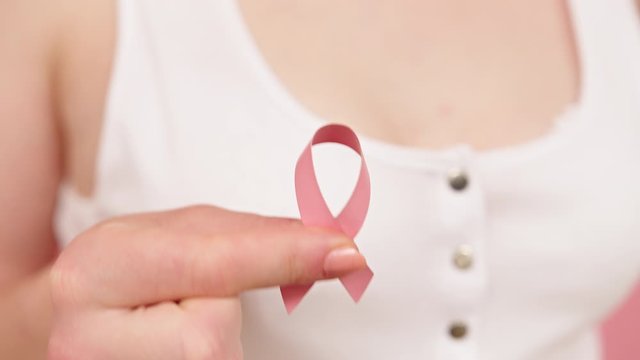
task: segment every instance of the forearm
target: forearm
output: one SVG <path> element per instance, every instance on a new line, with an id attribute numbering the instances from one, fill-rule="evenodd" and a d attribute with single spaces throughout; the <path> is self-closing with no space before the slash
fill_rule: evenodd
<path id="1" fill-rule="evenodd" d="M 50 291 L 49 272 L 50 265 L 12 288 L 0 293 L 0 359 L 45 359 L 50 327 L 51 326 L 52 310 Z"/>

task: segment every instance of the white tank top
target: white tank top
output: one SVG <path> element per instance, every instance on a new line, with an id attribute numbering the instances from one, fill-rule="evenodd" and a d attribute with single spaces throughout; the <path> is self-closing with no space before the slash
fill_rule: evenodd
<path id="1" fill-rule="evenodd" d="M 439 152 L 388 145 L 363 136 L 363 148 L 370 167 L 372 186 L 372 208 L 357 241 L 376 275 L 360 303 L 355 305 L 337 281 L 316 284 L 291 317 L 286 314 L 278 288 L 253 291 L 243 295 L 245 357 L 249 360 L 327 360 L 503 359 L 588 360 L 600 358 L 597 325 L 629 292 L 640 272 L 640 33 L 631 0 L 573 0 L 570 6 L 579 49 L 582 83 L 580 99 L 559 116 L 552 132 L 525 144 L 481 152 L 463 144 Z M 261 56 L 233 0 L 120 0 L 117 48 L 98 161 L 96 193 L 90 198 L 82 198 L 67 186 L 62 187 L 56 221 L 57 234 L 63 246 L 83 230 L 102 219 L 116 215 L 206 203 L 237 210 L 297 218 L 293 173 L 296 157 L 324 121 L 302 107 L 283 87 Z M 330 146 L 315 151 L 321 185 L 332 208 L 337 210 L 349 194 L 358 168 L 358 159 Z M 460 191 L 453 190 L 448 176 L 459 169 L 467 174 L 469 186 Z"/>

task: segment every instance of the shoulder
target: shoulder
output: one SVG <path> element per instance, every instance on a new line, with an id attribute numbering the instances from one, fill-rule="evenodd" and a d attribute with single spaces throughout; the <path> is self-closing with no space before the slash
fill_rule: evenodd
<path id="1" fill-rule="evenodd" d="M 0 94 L 8 93 L 12 96 L 8 100 L 18 106 L 18 101 L 25 103 L 29 109 L 21 106 L 23 117 L 30 119 L 51 119 L 61 131 L 62 146 L 65 150 L 63 164 L 65 176 L 75 177 L 71 173 L 77 171 L 78 156 L 92 146 L 101 124 L 116 37 L 116 0 L 0 0 L 0 76 L 4 85 L 0 85 Z M 0 113 L 8 112 L 7 117 L 16 118 L 15 113 L 5 107 Z M 32 126 L 42 127 L 33 120 Z"/>
<path id="2" fill-rule="evenodd" d="M 0 27 L 3 31 L 0 40 L 21 39 L 20 43 L 12 43 L 16 46 L 14 50 L 26 49 L 39 47 L 43 50 L 51 50 L 65 41 L 80 36 L 86 37 L 98 35 L 100 30 L 108 26 L 109 18 L 115 11 L 115 0 L 93 0 L 89 1 L 73 0 L 0 0 Z M 83 30 L 82 33 L 71 33 L 75 30 Z"/>
<path id="3" fill-rule="evenodd" d="M 56 100 L 65 98 L 64 93 L 70 91 L 70 87 L 74 87 L 77 79 L 83 77 L 84 86 L 91 84 L 91 80 L 99 77 L 98 73 L 108 72 L 111 61 L 113 44 L 115 40 L 116 4 L 117 0 L 0 0 L 0 51 L 2 67 L 9 72 L 15 73 L 15 77 L 19 77 L 22 70 L 46 78 L 40 80 L 53 82 Z"/>

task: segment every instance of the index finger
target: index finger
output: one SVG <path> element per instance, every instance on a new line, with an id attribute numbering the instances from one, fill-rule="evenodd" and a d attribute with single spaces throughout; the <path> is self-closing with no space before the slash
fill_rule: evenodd
<path id="1" fill-rule="evenodd" d="M 62 274 L 70 275 L 75 300 L 107 306 L 134 306 L 191 297 L 223 297 L 232 296 L 249 289 L 280 285 L 310 283 L 317 280 L 339 276 L 366 267 L 365 260 L 356 250 L 352 240 L 340 233 L 321 229 L 304 227 L 299 221 L 224 211 L 220 212 L 203 210 L 184 209 L 155 214 L 155 220 L 149 224 L 143 221 L 129 220 L 124 224 L 109 224 L 100 232 L 98 228 L 91 238 L 71 245 L 57 269 Z M 191 231 L 183 226 L 184 221 L 175 221 L 180 216 L 187 216 L 199 231 Z"/>

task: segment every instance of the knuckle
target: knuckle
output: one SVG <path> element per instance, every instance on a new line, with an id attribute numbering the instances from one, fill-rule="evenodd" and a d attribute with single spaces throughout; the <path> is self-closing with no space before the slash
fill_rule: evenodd
<path id="1" fill-rule="evenodd" d="M 298 246 L 296 241 L 287 251 L 285 257 L 286 261 L 287 279 L 289 283 L 294 284 L 302 283 L 308 278 L 304 262 L 300 259 Z"/>
<path id="2" fill-rule="evenodd" d="M 209 233 L 216 229 L 219 223 L 223 223 L 225 218 L 227 217 L 227 213 L 225 210 L 209 205 L 193 205 L 191 206 L 174 210 L 166 214 L 165 220 L 173 230 L 188 231 L 191 233 Z"/>
<path id="3" fill-rule="evenodd" d="M 229 249 L 231 246 L 225 242 L 217 240 L 212 241 L 208 243 L 206 237 L 198 241 L 205 247 L 180 247 L 171 251 L 167 249 L 161 252 L 157 257 L 162 257 L 164 263 L 167 268 L 171 269 L 171 273 L 189 289 L 196 296 L 210 296 L 227 295 L 232 293 L 234 288 L 233 274 L 238 268 L 235 258 Z"/>
<path id="4" fill-rule="evenodd" d="M 122 222 L 118 220 L 110 220 L 98 224 L 77 236 L 65 250 L 61 252 L 49 272 L 49 281 L 51 294 L 54 305 L 71 305 L 78 304 L 86 290 L 83 285 L 90 283 L 84 280 L 91 275 L 92 264 L 98 255 L 95 250 L 101 247 L 97 245 L 102 237 L 112 237 L 113 230 L 122 226 Z"/>
<path id="5" fill-rule="evenodd" d="M 166 249 L 155 255 L 156 260 L 151 262 L 163 261 L 176 281 L 180 281 L 197 294 L 202 295 L 208 294 L 209 286 L 206 278 L 207 272 L 206 260 L 202 254 L 192 249 L 185 247 L 175 249 Z"/>
<path id="6" fill-rule="evenodd" d="M 272 217 L 270 218 L 265 218 L 265 219 L 273 224 L 277 227 L 283 229 L 301 230 L 305 227 L 299 219 L 290 218 L 276 217 Z"/>
<path id="7" fill-rule="evenodd" d="M 60 306 L 64 305 L 75 304 L 80 301 L 81 295 L 80 277 L 82 272 L 78 270 L 78 266 L 72 257 L 63 253 L 57 260 L 51 268 L 49 274 L 49 281 L 52 300 L 54 305 Z"/>
<path id="8" fill-rule="evenodd" d="M 227 244 L 218 244 L 217 250 L 212 256 L 211 262 L 214 266 L 208 266 L 202 261 L 194 261 L 192 264 L 202 263 L 202 266 L 198 267 L 192 269 L 192 278 L 195 284 L 201 284 L 205 288 L 200 289 L 204 294 L 221 295 L 233 295 L 235 292 L 235 283 L 233 274 L 238 271 L 240 265 L 237 258 L 234 254 L 233 249 Z"/>
<path id="9" fill-rule="evenodd" d="M 133 225 L 131 220 L 124 216 L 109 219 L 98 223 L 93 226 L 79 237 L 85 239 L 84 241 L 98 237 L 106 236 L 111 235 L 131 229 Z"/>

